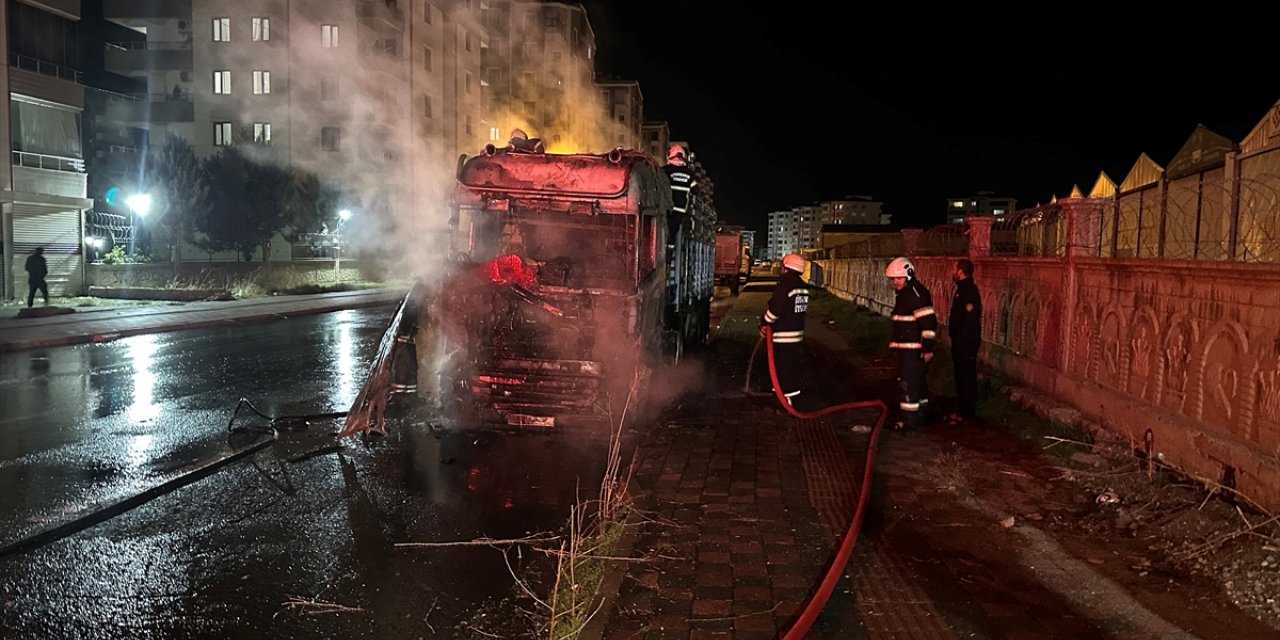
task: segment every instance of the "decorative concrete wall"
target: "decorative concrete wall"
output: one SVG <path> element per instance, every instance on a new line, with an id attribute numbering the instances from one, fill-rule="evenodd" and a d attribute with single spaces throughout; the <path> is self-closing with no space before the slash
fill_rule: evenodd
<path id="1" fill-rule="evenodd" d="M 1059 257 L 990 256 L 990 219 L 970 221 L 968 249 L 984 304 L 982 361 L 988 366 L 1076 408 L 1091 419 L 1140 446 L 1150 438 L 1154 455 L 1189 474 L 1230 485 L 1268 509 L 1280 510 L 1280 265 L 1194 260 L 1097 258 L 1102 203 L 1082 198 L 1058 202 L 1066 221 L 1066 248 Z M 829 292 L 882 312 L 891 307 L 894 293 L 883 270 L 892 257 L 820 259 Z M 919 279 L 932 290 L 939 321 L 945 325 L 954 288 L 949 277 L 959 256 L 913 256 Z M 908 256 L 914 247 L 908 235 Z"/>

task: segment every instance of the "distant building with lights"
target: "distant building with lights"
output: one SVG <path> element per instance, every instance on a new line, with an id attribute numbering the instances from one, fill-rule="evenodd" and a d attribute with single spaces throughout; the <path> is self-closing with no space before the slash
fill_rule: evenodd
<path id="1" fill-rule="evenodd" d="M 976 195 L 963 198 L 948 198 L 947 203 L 947 222 L 952 223 L 963 222 L 964 218 L 972 216 L 1001 216 L 1017 210 L 1017 199 L 996 196 L 990 191 L 979 191 Z"/>
<path id="2" fill-rule="evenodd" d="M 772 260 L 780 259 L 787 254 L 821 247 L 824 227 L 834 225 L 880 226 L 889 224 L 890 216 L 882 212 L 882 203 L 864 195 L 857 195 L 838 200 L 831 200 L 770 213 L 766 257 Z"/>

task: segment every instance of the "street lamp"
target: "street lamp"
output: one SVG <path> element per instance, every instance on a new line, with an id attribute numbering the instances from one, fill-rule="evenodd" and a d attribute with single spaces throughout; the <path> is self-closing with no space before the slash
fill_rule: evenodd
<path id="1" fill-rule="evenodd" d="M 127 207 L 133 212 L 134 216 L 131 220 L 129 246 L 130 244 L 130 254 L 136 253 L 136 244 L 135 246 L 137 231 L 136 218 L 139 216 L 145 217 L 150 210 L 152 202 L 151 195 L 144 193 L 139 193 L 128 196 L 125 201 Z"/>

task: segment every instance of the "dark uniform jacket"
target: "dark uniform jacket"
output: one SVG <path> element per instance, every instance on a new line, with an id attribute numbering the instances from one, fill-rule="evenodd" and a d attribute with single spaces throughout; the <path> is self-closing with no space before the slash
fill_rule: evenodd
<path id="1" fill-rule="evenodd" d="M 971 276 L 957 282 L 949 313 L 948 334 L 952 342 L 953 347 L 962 346 L 972 349 L 977 348 L 981 341 L 981 301 L 979 291 Z M 967 305 L 972 305 L 971 310 L 967 309 Z"/>
<path id="2" fill-rule="evenodd" d="M 889 347 L 895 349 L 914 350 L 925 353 L 933 353 L 936 339 L 937 320 L 932 304 L 931 294 L 923 284 L 914 278 L 910 278 L 902 289 L 896 292 L 896 299 L 892 314 L 892 332 Z"/>
<path id="3" fill-rule="evenodd" d="M 664 171 L 671 183 L 673 203 L 673 210 L 681 214 L 686 213 L 691 203 L 692 190 L 697 183 L 690 168 L 686 165 L 678 165 L 669 163 L 664 166 Z"/>
<path id="4" fill-rule="evenodd" d="M 29 280 L 34 281 L 43 281 L 46 277 L 48 272 L 47 263 L 43 256 L 34 254 L 28 257 L 24 266 L 29 275 Z"/>
<path id="5" fill-rule="evenodd" d="M 772 328 L 772 339 L 774 343 L 798 343 L 803 341 L 806 313 L 810 298 L 810 292 L 800 273 L 789 269 L 784 269 L 781 277 L 775 288 L 763 318 Z"/>

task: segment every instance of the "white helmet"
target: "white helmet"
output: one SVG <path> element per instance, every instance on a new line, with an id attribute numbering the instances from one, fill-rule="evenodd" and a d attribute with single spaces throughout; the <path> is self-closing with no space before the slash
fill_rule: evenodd
<path id="1" fill-rule="evenodd" d="M 805 259 L 797 253 L 791 253 L 784 256 L 782 261 L 784 268 L 803 273 L 805 266 Z"/>
<path id="2" fill-rule="evenodd" d="M 891 261 L 886 269 L 885 276 L 891 278 L 898 278 L 896 277 L 910 278 L 914 278 L 914 267 L 910 261 L 904 257 L 898 257 Z"/>

